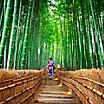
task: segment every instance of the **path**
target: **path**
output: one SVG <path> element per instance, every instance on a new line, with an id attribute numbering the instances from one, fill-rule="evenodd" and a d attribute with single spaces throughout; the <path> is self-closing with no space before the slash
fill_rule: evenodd
<path id="1" fill-rule="evenodd" d="M 35 102 L 32 104 L 81 104 L 79 100 L 77 99 L 75 95 L 72 91 L 71 89 L 66 89 L 68 88 L 64 85 L 60 84 L 61 83 L 57 80 L 53 80 L 45 79 L 43 83 L 43 86 L 41 90 L 40 90 Z"/>

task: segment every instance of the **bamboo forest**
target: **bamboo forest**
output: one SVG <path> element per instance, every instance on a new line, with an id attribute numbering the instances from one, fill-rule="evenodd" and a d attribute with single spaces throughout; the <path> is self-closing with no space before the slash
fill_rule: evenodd
<path id="1" fill-rule="evenodd" d="M 104 104 L 104 0 L 0 0 L 0 104 Z"/>
<path id="2" fill-rule="evenodd" d="M 0 67 L 6 69 L 30 69 L 46 67 L 49 58 L 52 57 L 55 63 L 56 64 L 60 64 L 60 66 L 66 68 L 66 70 L 85 69 L 98 68 L 103 69 L 104 67 L 104 0 L 0 0 Z"/>

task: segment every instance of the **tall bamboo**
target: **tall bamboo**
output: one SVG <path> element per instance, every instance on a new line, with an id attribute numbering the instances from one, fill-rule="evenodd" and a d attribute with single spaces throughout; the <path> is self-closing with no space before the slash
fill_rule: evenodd
<path id="1" fill-rule="evenodd" d="M 8 24 L 9 26 L 8 22 L 9 24 L 9 19 L 11 7 L 12 3 L 11 4 L 12 0 L 8 0 L 7 3 L 6 13 L 4 19 L 4 23 L 2 35 L 0 46 L 0 65 L 1 67 L 2 63 L 4 53 L 4 49 L 6 41 L 7 34 Z"/>
<path id="2" fill-rule="evenodd" d="M 17 66 L 17 60 L 19 59 L 17 57 L 18 56 L 18 49 L 19 49 L 19 35 L 20 35 L 20 17 L 21 17 L 21 6 L 22 6 L 22 0 L 20 0 L 20 3 L 19 2 L 18 25 L 17 25 L 16 42 L 15 41 L 14 64 L 13 67 L 15 70 L 18 66 Z M 17 66 L 17 67 L 16 66 Z"/>
<path id="3" fill-rule="evenodd" d="M 27 15 L 26 26 L 25 35 L 23 43 L 23 49 L 22 56 L 21 65 L 21 69 L 25 69 L 26 67 L 25 60 L 26 62 L 26 52 L 27 44 L 27 40 L 29 33 L 30 20 L 32 7 L 32 0 L 29 0 L 28 11 Z"/>
<path id="4" fill-rule="evenodd" d="M 97 52 L 98 62 L 98 67 L 102 69 L 103 67 L 103 60 L 102 56 L 101 49 L 99 41 L 99 34 L 96 24 L 94 13 L 92 5 L 92 1 L 90 0 L 89 0 L 90 10 L 91 8 L 91 13 L 93 20 L 94 28 L 95 32 L 94 30 L 95 36 L 94 34 L 96 45 L 95 43 L 96 47 L 97 51 L 96 49 Z"/>
<path id="5" fill-rule="evenodd" d="M 10 38 L 9 49 L 8 56 L 7 65 L 7 69 L 12 68 L 13 68 L 13 65 L 11 65 L 11 62 L 14 57 L 14 47 L 16 36 L 17 29 L 17 25 L 18 21 L 17 23 L 18 15 L 17 16 L 18 12 L 18 0 L 15 0 L 14 5 L 14 10 L 13 17 L 12 28 Z"/>
<path id="6" fill-rule="evenodd" d="M 91 62 L 90 51 L 89 42 L 88 35 L 86 29 L 85 17 L 84 10 L 84 1 L 83 0 L 79 1 L 81 2 L 81 7 L 82 19 L 82 23 L 83 29 L 82 27 L 83 31 L 83 32 L 85 40 L 85 44 L 86 54 L 86 58 L 87 66 L 85 67 L 90 68 L 91 68 Z"/>

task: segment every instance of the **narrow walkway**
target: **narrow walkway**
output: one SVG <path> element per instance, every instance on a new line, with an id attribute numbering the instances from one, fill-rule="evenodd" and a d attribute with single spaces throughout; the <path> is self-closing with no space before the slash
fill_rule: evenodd
<path id="1" fill-rule="evenodd" d="M 60 83 L 59 81 L 55 80 L 53 80 L 45 79 L 43 83 L 43 85 L 42 90 L 41 88 L 35 102 L 32 104 L 81 104 L 79 100 L 78 100 L 74 94 L 71 89 L 69 89 L 65 86 L 61 84 Z"/>

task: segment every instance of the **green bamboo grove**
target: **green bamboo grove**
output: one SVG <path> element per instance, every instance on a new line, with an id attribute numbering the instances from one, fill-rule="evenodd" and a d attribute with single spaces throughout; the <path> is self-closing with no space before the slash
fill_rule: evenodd
<path id="1" fill-rule="evenodd" d="M 104 0 L 0 0 L 0 68 L 9 69 L 32 69 L 46 67 L 50 56 L 51 57 L 52 57 L 55 63 L 56 64 L 60 64 L 62 68 L 63 67 L 70 70 L 83 69 L 99 68 L 102 69 L 104 68 L 104 10 L 103 6 L 104 4 Z"/>

